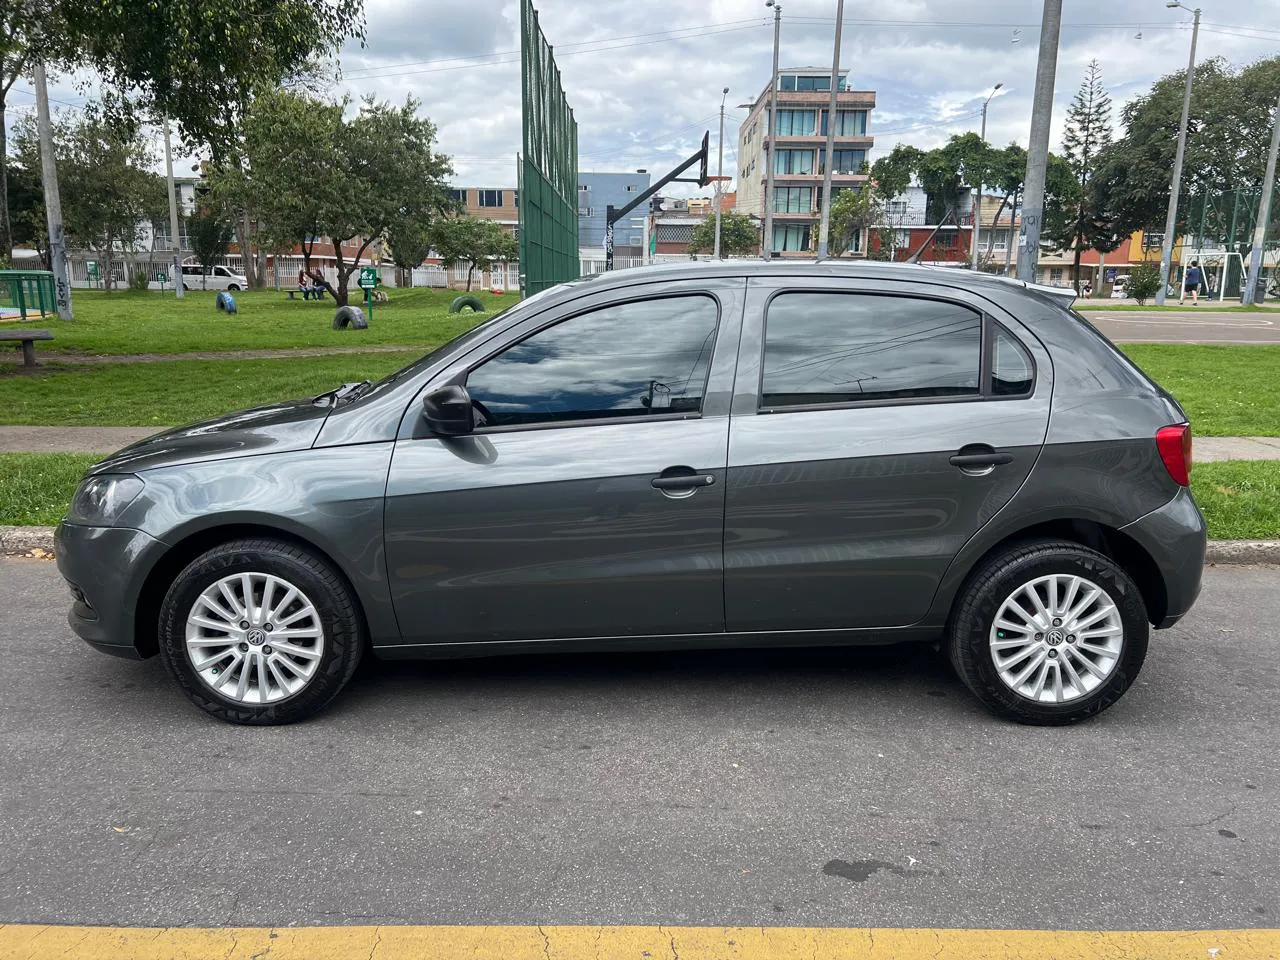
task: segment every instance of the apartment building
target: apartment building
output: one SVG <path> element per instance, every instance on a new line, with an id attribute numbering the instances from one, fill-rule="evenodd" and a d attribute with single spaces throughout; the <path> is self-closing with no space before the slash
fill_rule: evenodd
<path id="1" fill-rule="evenodd" d="M 750 111 L 738 134 L 737 171 L 737 211 L 764 219 L 767 158 L 772 153 L 774 168 L 774 227 L 770 247 L 780 256 L 809 256 L 816 246 L 825 163 L 825 143 L 829 124 L 834 123 L 835 143 L 832 172 L 832 193 L 866 182 L 867 155 L 875 142 L 870 132 L 870 115 L 876 104 L 876 92 L 848 89 L 846 74 L 839 74 L 834 122 L 829 116 L 831 67 L 793 67 L 780 70 L 777 77 L 777 114 L 772 135 L 768 125 L 770 88 L 767 84 L 753 103 L 740 105 Z M 864 236 L 855 240 L 854 250 L 864 249 Z"/>
<path id="2" fill-rule="evenodd" d="M 513 234 L 518 233 L 518 191 L 509 187 L 455 187 L 451 192 L 454 200 L 461 204 L 466 214 L 477 218 L 493 220 L 502 225 L 504 229 Z"/>

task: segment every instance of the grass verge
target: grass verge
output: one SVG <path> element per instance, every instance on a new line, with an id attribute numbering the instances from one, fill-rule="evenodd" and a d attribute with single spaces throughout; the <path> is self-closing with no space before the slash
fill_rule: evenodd
<path id="1" fill-rule="evenodd" d="M 1192 491 L 1205 514 L 1211 539 L 1280 539 L 1280 461 L 1226 461 L 1199 465 L 1193 468 Z M 0 454 L 0 525 L 53 525 L 62 517 L 83 471 L 100 458 L 94 455 L 62 454 Z"/>
<path id="2" fill-rule="evenodd" d="M 1179 400 L 1190 418 L 1195 434 L 1202 436 L 1280 436 L 1280 346 L 1148 344 L 1125 344 L 1120 348 L 1148 374 Z"/>
<path id="3" fill-rule="evenodd" d="M 348 381 L 379 378 L 422 356 L 419 352 L 403 353 L 350 354 L 290 359 L 175 361 L 153 363 L 49 366 L 39 373 L 0 377 L 0 424 L 83 426 L 87 425 L 154 426 L 178 425 L 240 409 L 292 398 L 314 396 Z"/>
<path id="4" fill-rule="evenodd" d="M 331 299 L 320 301 L 287 300 L 286 293 L 272 290 L 234 293 L 238 312 L 232 316 L 215 311 L 215 293 L 191 291 L 181 300 L 159 292 L 111 292 L 76 290 L 74 297 L 75 320 L 64 322 L 52 319 L 42 323 L 55 334 L 55 341 L 41 345 L 41 350 L 110 355 L 201 352 L 300 347 L 347 346 L 355 344 L 401 344 L 424 352 L 517 301 L 518 294 L 474 293 L 490 312 L 449 314 L 448 307 L 459 292 L 420 289 L 388 290 L 389 303 L 376 305 L 367 331 L 337 331 L 330 329 L 336 307 Z M 353 293 L 352 304 L 360 303 L 359 291 Z"/>

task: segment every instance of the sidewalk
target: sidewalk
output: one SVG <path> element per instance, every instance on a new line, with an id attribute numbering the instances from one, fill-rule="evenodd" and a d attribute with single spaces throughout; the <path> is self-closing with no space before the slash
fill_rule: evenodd
<path id="1" fill-rule="evenodd" d="M 108 453 L 169 428 L 165 427 L 56 427 L 0 426 L 0 453 Z M 1194 437 L 1194 462 L 1213 462 L 1227 460 L 1280 460 L 1280 437 Z"/>

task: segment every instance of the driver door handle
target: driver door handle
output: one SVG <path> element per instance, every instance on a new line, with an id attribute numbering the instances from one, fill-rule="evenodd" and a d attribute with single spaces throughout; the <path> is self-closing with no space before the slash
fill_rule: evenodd
<path id="1" fill-rule="evenodd" d="M 651 479 L 651 486 L 656 489 L 663 490 L 675 490 L 690 489 L 714 484 L 715 480 L 714 475 L 706 474 L 687 474 L 683 475 L 661 476 Z"/>

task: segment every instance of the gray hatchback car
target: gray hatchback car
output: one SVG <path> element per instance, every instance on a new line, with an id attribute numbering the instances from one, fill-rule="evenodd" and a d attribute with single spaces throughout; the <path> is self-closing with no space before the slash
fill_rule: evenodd
<path id="1" fill-rule="evenodd" d="M 562 285 L 520 302 L 388 378 L 173 430 L 128 447 L 90 469 L 58 531 L 57 562 L 73 593 L 71 627 L 98 650 L 137 659 L 157 654 L 194 703 L 227 722 L 263 724 L 296 721 L 326 706 L 347 683 L 363 654 L 409 659 L 545 651 L 890 643 L 942 639 L 959 676 L 988 708 L 1023 722 L 1058 725 L 1099 713 L 1131 685 L 1147 653 L 1149 627 L 1170 627 L 1191 608 L 1200 587 L 1206 527 L 1188 489 L 1191 435 L 1183 410 L 1052 291 L 961 271 L 871 263 L 738 261 L 640 268 Z"/>

